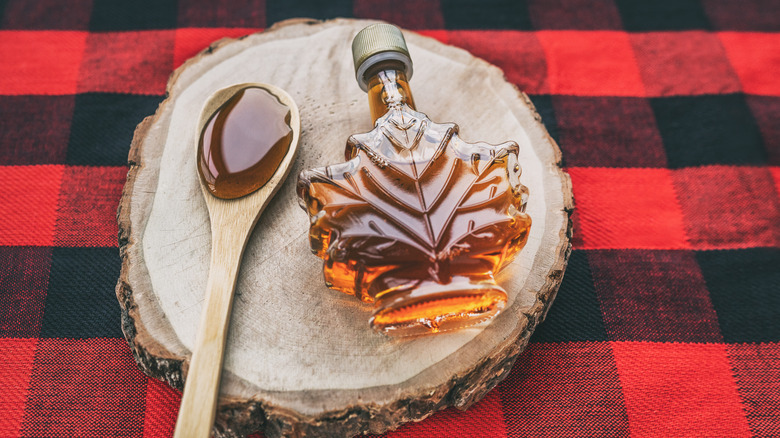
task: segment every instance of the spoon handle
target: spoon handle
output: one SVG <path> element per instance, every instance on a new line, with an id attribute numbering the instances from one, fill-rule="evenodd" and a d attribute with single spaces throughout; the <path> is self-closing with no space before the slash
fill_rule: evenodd
<path id="1" fill-rule="evenodd" d="M 193 353 L 187 374 L 184 391 L 173 438 L 210 438 L 215 417 L 223 359 L 236 281 L 244 247 L 254 223 L 251 219 L 245 224 L 235 224 L 235 217 L 228 226 L 221 219 L 225 216 L 217 214 L 212 217 L 212 241 L 210 265 L 205 298 Z"/>

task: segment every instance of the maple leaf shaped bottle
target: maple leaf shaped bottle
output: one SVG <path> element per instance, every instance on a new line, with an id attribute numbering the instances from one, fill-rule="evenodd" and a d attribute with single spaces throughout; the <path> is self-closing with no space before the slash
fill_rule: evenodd
<path id="1" fill-rule="evenodd" d="M 495 281 L 494 275 L 510 262 L 527 241 L 531 220 L 525 212 L 528 190 L 519 182 L 518 144 L 511 142 L 495 145 L 465 142 L 458 137 L 458 125 L 434 123 L 424 114 L 416 111 L 408 81 L 412 74 L 412 62 L 401 31 L 390 24 L 376 24 L 363 29 L 354 39 L 352 47 L 358 84 L 367 92 L 374 129 L 367 133 L 350 136 L 346 148 L 346 162 L 304 171 L 299 176 L 297 188 L 300 202 L 310 217 L 310 242 L 313 253 L 324 260 L 324 276 L 328 287 L 355 295 L 363 301 L 375 303 L 370 325 L 375 329 L 391 335 L 414 335 L 462 328 L 488 320 L 498 314 L 506 304 L 508 294 Z"/>

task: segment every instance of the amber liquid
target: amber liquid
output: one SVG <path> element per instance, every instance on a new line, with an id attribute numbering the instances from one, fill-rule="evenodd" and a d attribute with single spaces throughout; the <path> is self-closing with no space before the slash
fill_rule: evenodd
<path id="1" fill-rule="evenodd" d="M 398 97 L 401 101 L 397 104 L 405 104 L 414 110 L 416 108 L 406 75 L 403 71 L 393 69 L 383 70 L 380 63 L 380 68 L 371 78 L 368 83 L 368 92 L 367 90 L 371 119 L 374 122 L 388 112 L 388 101 L 393 99 L 388 97 L 397 91 Z M 388 87 L 393 87 L 393 90 L 388 90 Z"/>
<path id="2" fill-rule="evenodd" d="M 398 183 L 392 175 L 360 172 L 357 178 L 333 175 L 334 182 L 311 181 L 310 190 L 325 205 L 343 205 L 343 196 L 330 185 L 353 185 L 376 205 L 381 206 L 381 215 L 371 211 L 363 204 L 339 207 L 336 218 L 321 214 L 311 228 L 310 238 L 312 246 L 324 261 L 324 276 L 329 287 L 354 295 L 366 302 L 377 302 L 377 309 L 370 324 L 379 330 L 406 335 L 450 330 L 475 324 L 490 318 L 502 309 L 507 299 L 505 291 L 496 285 L 493 275 L 512 260 L 516 253 L 525 245 L 531 223 L 530 217 L 519 211 L 505 213 L 520 202 L 519 195 L 507 190 L 484 187 L 483 196 L 467 203 L 465 211 L 454 212 L 457 199 L 450 191 L 464 187 L 441 187 L 448 175 L 442 174 L 430 176 L 440 181 L 423 180 L 423 190 L 408 182 L 398 185 L 392 195 L 376 188 Z M 462 179 L 465 184 L 472 180 L 471 170 L 463 164 L 456 164 L 451 179 Z M 492 174 L 506 173 L 506 163 L 496 162 L 483 170 L 489 180 Z M 425 193 L 429 186 L 437 186 L 444 193 Z M 399 198 L 408 200 L 411 208 L 397 202 Z M 436 195 L 445 198 L 436 205 L 432 205 Z M 340 225 L 345 221 L 351 222 L 347 231 Z M 415 197 L 429 205 L 415 205 Z M 330 246 L 332 240 L 339 240 L 335 249 Z M 424 167 L 427 163 L 419 162 L 415 166 Z M 485 209 L 476 208 L 481 204 L 487 204 Z"/>
<path id="3" fill-rule="evenodd" d="M 369 83 L 369 99 L 372 116 L 380 117 L 392 111 L 388 118 L 380 120 L 372 133 L 354 136 L 347 146 L 347 163 L 303 172 L 299 179 L 299 195 L 311 218 L 310 241 L 313 252 L 324 259 L 324 274 L 328 287 L 355 295 L 363 301 L 376 303 L 371 326 L 387 334 L 412 335 L 456 329 L 479 323 L 496 315 L 507 302 L 506 292 L 495 283 L 494 274 L 509 263 L 526 242 L 532 220 L 524 211 L 526 191 L 522 185 L 509 184 L 510 173 L 519 171 L 516 146 L 508 153 L 491 151 L 489 146 L 442 146 L 452 134 L 451 125 L 428 124 L 426 130 L 408 106 L 413 103 L 405 76 L 378 73 Z M 388 79 L 396 82 L 388 91 Z M 387 134 L 371 135 L 378 130 Z"/>
<path id="4" fill-rule="evenodd" d="M 250 194 L 266 184 L 274 174 L 288 151 L 292 141 L 293 133 L 290 123 L 291 115 L 290 108 L 280 102 L 277 97 L 264 88 L 248 87 L 240 90 L 214 112 L 206 124 L 200 136 L 198 153 L 199 159 L 199 172 L 208 189 L 214 196 L 225 199 L 234 199 Z"/>

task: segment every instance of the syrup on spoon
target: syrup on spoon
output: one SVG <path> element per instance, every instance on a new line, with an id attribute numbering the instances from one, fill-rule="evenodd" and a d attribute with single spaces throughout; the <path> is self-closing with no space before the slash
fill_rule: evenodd
<path id="1" fill-rule="evenodd" d="M 300 134 L 300 117 L 297 107 L 291 97 L 279 88 L 264 84 L 240 84 L 218 91 L 206 102 L 198 126 L 200 137 L 198 144 L 198 170 L 211 224 L 211 258 L 206 292 L 195 342 L 187 373 L 184 391 L 174 434 L 175 438 L 209 438 L 215 418 L 221 372 L 235 286 L 244 248 L 260 215 L 288 174 L 297 151 Z"/>

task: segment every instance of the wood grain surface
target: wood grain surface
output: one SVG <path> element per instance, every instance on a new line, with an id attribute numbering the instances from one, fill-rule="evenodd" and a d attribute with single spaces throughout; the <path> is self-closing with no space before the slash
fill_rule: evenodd
<path id="1" fill-rule="evenodd" d="M 338 19 L 333 21 L 289 20 L 260 33 L 237 40 L 220 40 L 178 69 L 169 80 L 167 100 L 137 128 L 130 153 L 130 170 L 118 212 L 122 269 L 116 292 L 123 309 L 123 329 L 140 366 L 147 373 L 181 389 L 186 376 L 207 281 L 211 235 L 210 224 L 195 165 L 198 117 L 208 97 L 217 90 L 241 82 L 264 82 L 286 89 L 300 108 L 302 130 L 299 154 L 287 179 L 267 208 L 249 240 L 239 274 L 227 346 L 216 425 L 216 436 L 240 436 L 261 429 L 269 436 L 345 436 L 368 432 L 378 433 L 450 406 L 467 408 L 503 380 L 537 324 L 541 322 L 558 289 L 570 251 L 571 181 L 560 168 L 560 150 L 545 130 L 529 98 L 507 82 L 500 70 L 464 51 L 407 31 L 405 35 L 416 68 L 410 82 L 418 108 L 436 122 L 458 122 L 463 140 L 496 143 L 514 139 L 520 146 L 521 181 L 531 191 L 527 209 L 534 221 L 527 246 L 497 278 L 509 294 L 508 308 L 487 326 L 413 339 L 394 339 L 372 332 L 367 323 L 372 309 L 355 298 L 325 288 L 320 260 L 309 252 L 307 215 L 296 204 L 295 177 L 301 170 L 343 161 L 345 143 L 349 135 L 371 130 L 367 99 L 355 81 L 350 49 L 353 36 L 371 21 Z"/>

